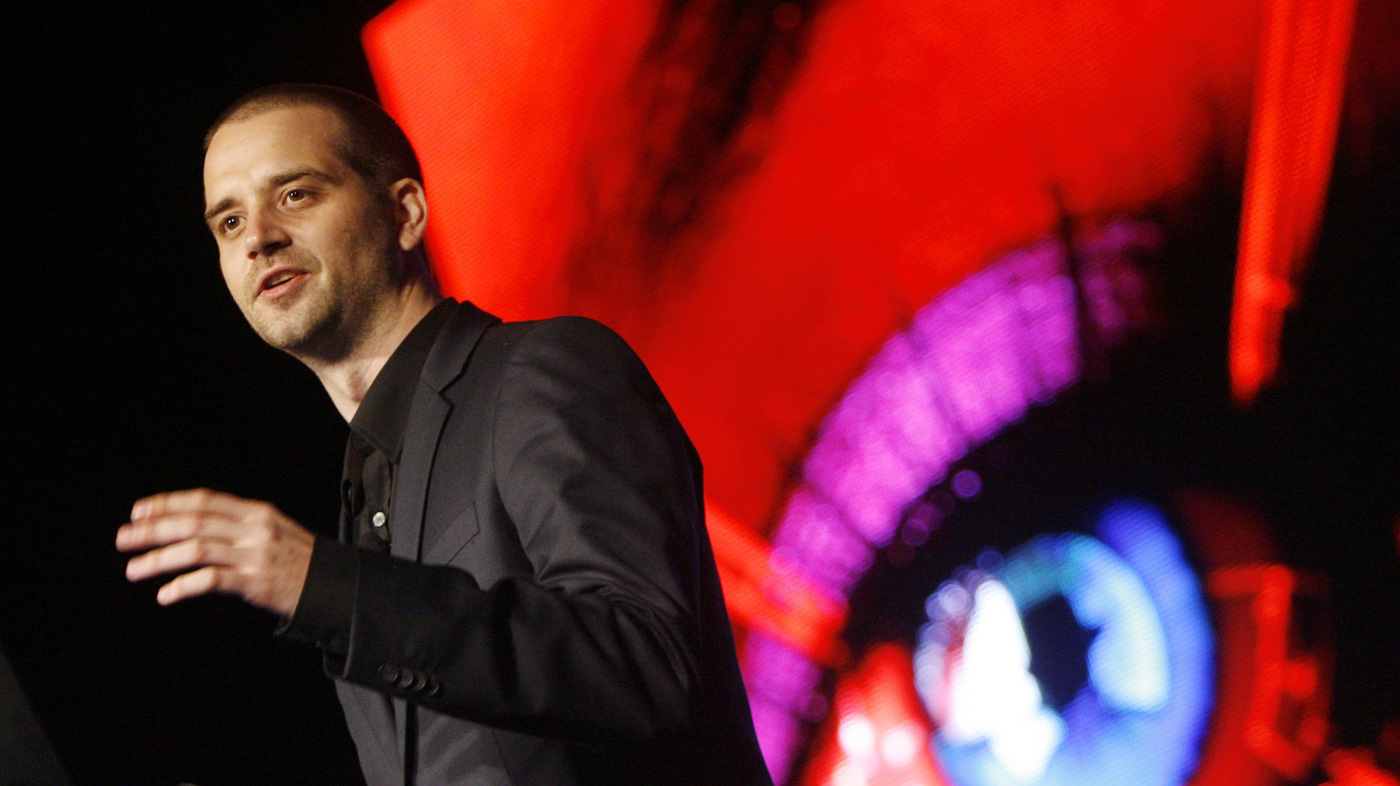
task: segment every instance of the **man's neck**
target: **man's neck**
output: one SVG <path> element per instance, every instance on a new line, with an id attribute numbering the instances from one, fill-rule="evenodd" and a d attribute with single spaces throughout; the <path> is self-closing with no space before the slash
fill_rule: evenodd
<path id="1" fill-rule="evenodd" d="M 442 297 L 431 284 L 414 280 L 381 312 L 374 325 L 368 326 L 351 351 L 331 362 L 307 357 L 299 358 L 316 374 L 337 409 L 347 422 L 352 420 L 371 385 L 389 358 L 422 318 L 440 302 Z"/>

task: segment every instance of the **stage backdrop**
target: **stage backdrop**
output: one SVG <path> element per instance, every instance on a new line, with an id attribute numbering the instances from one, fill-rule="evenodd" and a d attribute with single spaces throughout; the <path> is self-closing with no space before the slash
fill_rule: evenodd
<path id="1" fill-rule="evenodd" d="M 707 509 L 765 755 L 778 782 L 1017 784 L 1138 783 L 1258 784 L 1304 779 L 1325 746 L 1330 667 L 1325 578 L 1283 565 L 1267 525 L 1247 503 L 1202 489 L 1210 474 L 1162 470 L 1190 460 L 1189 414 L 1121 382 L 1123 350 L 1161 334 L 1158 273 L 1217 281 L 1220 257 L 1191 258 L 1177 236 L 1209 189 L 1301 165 L 1310 175 L 1301 195 L 1277 185 L 1253 209 L 1266 241 L 1283 233 L 1294 265 L 1307 258 L 1327 184 L 1354 4 L 1240 0 L 1174 2 L 845 0 L 546 3 L 527 0 L 400 0 L 366 27 L 363 38 L 381 98 L 419 149 L 432 202 L 428 246 L 445 290 L 510 320 L 575 312 L 614 326 L 645 359 L 699 448 L 706 470 Z M 1312 123 L 1270 142 L 1250 138 L 1268 112 Z M 1287 291 L 1267 289 L 1256 306 L 1277 318 L 1291 302 Z M 1260 109 L 1259 64 L 1274 62 L 1275 92 Z M 1217 223 L 1239 225 L 1239 192 Z"/>

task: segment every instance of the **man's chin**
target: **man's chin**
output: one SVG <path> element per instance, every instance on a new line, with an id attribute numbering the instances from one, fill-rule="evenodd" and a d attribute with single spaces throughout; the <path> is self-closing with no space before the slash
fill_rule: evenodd
<path id="1" fill-rule="evenodd" d="M 252 322 L 252 326 L 261 339 L 271 347 L 294 354 L 304 354 L 312 350 L 325 330 L 323 320 L 310 320 L 301 315 L 284 314 L 279 318 L 260 318 Z"/>

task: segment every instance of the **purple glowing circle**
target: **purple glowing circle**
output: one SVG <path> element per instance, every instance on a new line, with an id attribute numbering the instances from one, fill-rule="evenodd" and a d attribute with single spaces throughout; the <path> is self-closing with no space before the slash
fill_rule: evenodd
<path id="1" fill-rule="evenodd" d="M 875 552 L 899 538 L 905 514 L 929 488 L 946 477 L 951 465 L 1025 415 L 1030 407 L 1048 402 L 1080 378 L 1078 303 L 1065 249 L 1057 240 L 1047 239 L 1003 257 L 965 279 L 918 312 L 910 324 L 887 341 L 823 422 L 802 466 L 802 481 L 790 497 L 775 532 L 773 546 L 807 574 L 807 578 L 836 597 L 847 598 L 872 563 Z M 761 747 L 775 782 L 784 783 L 811 721 L 808 709 L 822 682 L 821 669 L 778 639 L 753 630 L 746 641 L 743 663 Z M 1142 314 L 1140 277 L 1128 262 L 1133 253 L 1159 245 L 1159 230 L 1143 221 L 1119 220 L 1103 228 L 1080 249 L 1087 315 L 1109 345 L 1119 342 Z M 954 496 L 941 491 L 927 500 L 942 515 L 930 518 L 930 527 L 953 510 Z M 975 473 L 961 481 L 963 490 L 969 498 L 981 488 Z"/>
<path id="2" fill-rule="evenodd" d="M 954 493 L 963 500 L 968 500 L 977 496 L 982 488 L 982 481 L 980 475 L 972 470 L 962 470 L 955 474 L 951 483 Z"/>

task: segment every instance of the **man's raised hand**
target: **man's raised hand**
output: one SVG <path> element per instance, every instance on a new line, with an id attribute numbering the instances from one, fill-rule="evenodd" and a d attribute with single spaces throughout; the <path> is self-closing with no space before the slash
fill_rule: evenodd
<path id="1" fill-rule="evenodd" d="M 315 536 L 270 504 L 204 489 L 159 494 L 135 502 L 129 522 L 118 529 L 115 546 L 122 552 L 147 551 L 128 561 L 126 574 L 130 582 L 173 572 L 183 572 L 158 590 L 157 599 L 163 606 L 210 592 L 237 594 L 250 603 L 290 619 L 304 586 Z"/>

